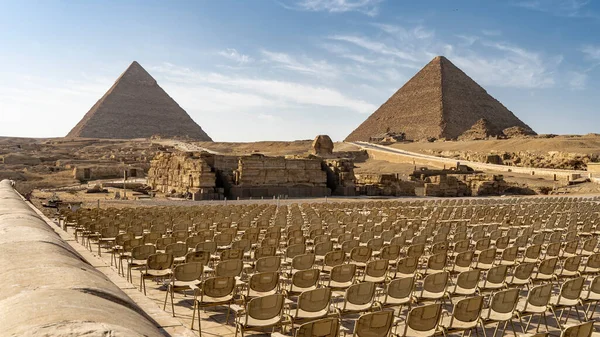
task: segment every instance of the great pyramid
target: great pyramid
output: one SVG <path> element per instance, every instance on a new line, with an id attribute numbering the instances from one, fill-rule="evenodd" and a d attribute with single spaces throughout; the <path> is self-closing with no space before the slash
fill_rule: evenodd
<path id="1" fill-rule="evenodd" d="M 106 92 L 86 114 L 83 118 L 69 133 L 66 137 L 106 138 L 117 139 L 148 138 L 155 135 L 166 137 L 181 136 L 203 141 L 213 141 L 192 118 L 158 85 L 156 81 L 138 62 L 134 61 L 116 81 L 112 87 Z"/>
<path id="2" fill-rule="evenodd" d="M 398 133 L 405 132 L 406 139 L 417 140 L 429 138 L 437 138 L 456 139 L 475 124 L 478 120 L 484 119 L 501 130 L 509 127 L 518 126 L 535 134 L 531 128 L 520 120 L 510 111 L 468 76 L 443 56 L 437 56 L 422 69 L 392 96 L 365 121 L 347 137 L 344 141 L 369 141 L 371 137 L 388 131 Z"/>

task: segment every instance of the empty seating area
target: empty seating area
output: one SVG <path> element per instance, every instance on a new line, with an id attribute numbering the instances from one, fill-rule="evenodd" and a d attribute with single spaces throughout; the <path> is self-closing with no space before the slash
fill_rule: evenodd
<path id="1" fill-rule="evenodd" d="M 258 203 L 216 206 L 85 209 L 63 214 L 62 221 L 67 230 L 74 233 L 78 242 L 107 260 L 125 278 L 169 312 L 185 321 L 194 330 L 204 331 L 227 325 L 235 335 L 274 333 L 280 336 L 425 336 L 469 333 L 486 336 L 528 334 L 576 336 L 590 336 L 600 295 L 600 198 L 546 197 L 523 198 L 390 200 L 291 204 L 279 206 Z"/>

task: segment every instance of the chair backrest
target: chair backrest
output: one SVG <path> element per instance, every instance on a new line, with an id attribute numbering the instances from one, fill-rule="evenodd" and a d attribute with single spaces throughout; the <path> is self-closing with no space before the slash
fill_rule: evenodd
<path id="1" fill-rule="evenodd" d="M 305 253 L 306 249 L 306 248 L 305 244 L 299 243 L 301 244 L 295 244 L 288 247 L 285 252 L 285 257 L 291 259 L 298 255 L 303 254 Z"/>
<path id="2" fill-rule="evenodd" d="M 490 264 L 494 262 L 496 255 L 496 248 L 488 248 L 484 250 L 482 250 L 477 259 L 478 263 Z"/>
<path id="3" fill-rule="evenodd" d="M 504 265 L 499 265 L 491 268 L 486 274 L 486 282 L 488 282 L 496 284 L 504 282 L 505 281 L 508 270 L 508 266 Z"/>
<path id="4" fill-rule="evenodd" d="M 502 252 L 502 260 L 505 261 L 515 261 L 518 255 L 518 247 L 516 246 L 512 246 L 507 248 Z"/>
<path id="5" fill-rule="evenodd" d="M 408 247 L 407 252 L 407 257 L 420 257 L 423 255 L 425 248 L 425 244 L 421 243 L 422 244 L 414 244 Z"/>
<path id="6" fill-rule="evenodd" d="M 508 314 L 511 316 L 518 302 L 519 298 L 519 289 L 513 288 L 497 292 L 492 295 L 489 307 L 494 311 L 498 313 L 504 314 Z"/>
<path id="7" fill-rule="evenodd" d="M 194 251 L 187 253 L 185 256 L 185 262 L 199 262 L 206 266 L 209 263 L 210 259 L 210 253 L 205 251 Z"/>
<path id="8" fill-rule="evenodd" d="M 445 268 L 446 266 L 448 256 L 447 253 L 443 252 L 444 253 L 440 253 L 433 255 L 430 256 L 427 261 L 427 268 L 429 269 L 440 270 Z"/>
<path id="9" fill-rule="evenodd" d="M 173 279 L 184 282 L 188 282 L 196 280 L 201 280 L 203 273 L 204 269 L 202 263 L 195 262 L 186 263 L 180 264 L 175 267 L 173 271 Z"/>
<path id="10" fill-rule="evenodd" d="M 186 255 L 188 251 L 186 244 L 181 242 L 176 242 L 178 243 L 173 243 L 166 246 L 165 248 L 165 252 L 168 253 L 172 254 L 175 258 L 180 257 L 182 257 Z"/>
<path id="11" fill-rule="evenodd" d="M 349 282 L 353 280 L 356 274 L 356 265 L 351 263 L 347 264 L 343 264 L 339 265 L 333 267 L 330 274 L 330 280 L 341 283 Z"/>
<path id="12" fill-rule="evenodd" d="M 554 273 L 555 269 L 558 262 L 558 258 L 556 257 L 552 257 L 554 258 L 545 259 L 541 261 L 538 268 L 538 272 L 542 274 L 549 275 L 555 274 Z"/>
<path id="13" fill-rule="evenodd" d="M 552 284 L 548 283 L 534 287 L 530 290 L 527 299 L 527 303 L 536 306 L 546 306 L 548 303 L 552 294 Z"/>
<path id="14" fill-rule="evenodd" d="M 370 259 L 372 253 L 372 249 L 368 247 L 364 246 L 360 246 L 353 248 L 350 253 L 350 258 L 352 261 L 365 263 L 366 262 Z"/>
<path id="15" fill-rule="evenodd" d="M 361 315 L 357 321 L 355 325 L 354 332 L 354 336 L 361 337 L 387 337 L 389 334 L 394 320 L 393 311 L 381 311 L 377 312 L 374 312 Z"/>
<path id="16" fill-rule="evenodd" d="M 331 299 L 331 289 L 327 287 L 323 287 L 312 290 L 306 291 L 299 295 L 297 305 L 297 309 L 302 310 L 306 312 L 318 312 L 324 310 L 329 307 Z"/>
<path id="17" fill-rule="evenodd" d="M 227 249 L 222 251 L 220 255 L 221 262 L 222 261 L 232 260 L 236 259 L 239 260 L 243 259 L 244 254 L 244 250 L 239 248 L 230 248 L 232 249 Z"/>
<path id="18" fill-rule="evenodd" d="M 165 270 L 171 268 L 174 260 L 173 255 L 166 253 L 157 253 L 149 256 L 146 264 L 148 269 L 155 270 Z"/>
<path id="19" fill-rule="evenodd" d="M 292 284 L 297 287 L 302 288 L 308 288 L 316 285 L 318 281 L 320 273 L 318 269 L 309 269 L 305 270 L 301 270 L 294 273 L 292 277 Z"/>
<path id="20" fill-rule="evenodd" d="M 316 255 L 308 253 L 310 254 L 303 254 L 295 256 L 292 261 L 292 268 L 295 269 L 300 270 L 311 269 L 315 262 L 315 256 Z"/>
<path id="21" fill-rule="evenodd" d="M 521 263 L 516 267 L 514 271 L 513 276 L 518 279 L 525 280 L 530 278 L 533 272 L 536 265 L 535 263 Z"/>
<path id="22" fill-rule="evenodd" d="M 384 276 L 387 272 L 389 261 L 384 259 L 378 259 L 380 260 L 375 260 L 367 263 L 365 270 L 365 274 L 372 277 L 379 277 Z"/>
<path id="23" fill-rule="evenodd" d="M 585 322 L 580 324 L 568 327 L 564 330 L 562 332 L 560 336 L 563 337 L 589 337 L 593 335 L 594 329 L 593 327 L 594 321 L 588 321 L 590 322 Z"/>
<path id="24" fill-rule="evenodd" d="M 201 293 L 204 295 L 217 298 L 221 298 L 232 295 L 234 291 L 236 282 L 234 277 L 214 277 L 206 279 L 202 285 L 203 292 Z"/>
<path id="25" fill-rule="evenodd" d="M 196 251 L 207 251 L 212 254 L 214 254 L 217 250 L 217 246 L 216 242 L 212 241 L 206 241 L 204 242 L 198 243 L 195 248 Z"/>
<path id="26" fill-rule="evenodd" d="M 360 305 L 366 304 L 372 302 L 374 298 L 376 286 L 373 282 L 362 282 L 351 286 L 346 290 L 345 302 L 346 301 L 353 304 Z"/>
<path id="27" fill-rule="evenodd" d="M 156 247 L 151 245 L 142 245 L 138 246 L 132 247 L 131 254 L 132 259 L 137 260 L 147 260 L 149 256 L 156 253 Z"/>
<path id="28" fill-rule="evenodd" d="M 383 259 L 392 260 L 396 260 L 400 256 L 401 248 L 400 246 L 394 245 L 389 245 L 382 247 L 380 257 Z"/>
<path id="29" fill-rule="evenodd" d="M 411 296 L 412 292 L 414 288 L 415 281 L 414 277 L 408 277 L 402 278 L 392 280 L 387 287 L 386 296 L 398 299 L 402 299 Z"/>
<path id="30" fill-rule="evenodd" d="M 343 263 L 345 259 L 345 255 L 344 251 L 340 250 L 335 250 L 325 254 L 324 259 L 324 265 L 327 266 L 335 266 Z"/>
<path id="31" fill-rule="evenodd" d="M 318 256 L 323 256 L 327 253 L 333 251 L 333 242 L 331 241 L 325 241 L 327 242 L 322 242 L 318 243 L 315 245 L 314 254 Z"/>
<path id="32" fill-rule="evenodd" d="M 278 271 L 280 267 L 281 263 L 281 258 L 278 256 L 265 256 L 267 257 L 262 257 L 257 260 L 256 263 L 256 267 L 255 265 L 256 272 L 269 272 Z"/>
<path id="33" fill-rule="evenodd" d="M 481 270 L 477 269 L 473 269 L 475 270 L 466 271 L 462 272 L 459 274 L 456 282 L 457 286 L 458 286 L 464 289 L 472 289 L 477 287 L 479 279 L 480 279 Z"/>
<path id="34" fill-rule="evenodd" d="M 577 255 L 576 256 L 572 256 L 565 259 L 565 261 L 563 265 L 563 269 L 568 271 L 572 271 L 574 272 L 578 271 L 579 266 L 581 262 L 581 256 Z"/>
<path id="35" fill-rule="evenodd" d="M 433 293 L 439 293 L 445 291 L 448 281 L 449 277 L 449 273 L 445 271 L 428 275 L 424 278 L 423 285 L 423 290 Z"/>
<path id="36" fill-rule="evenodd" d="M 215 276 L 224 276 L 231 277 L 240 276 L 243 268 L 243 264 L 242 260 L 234 259 L 230 260 L 222 261 L 218 263 L 215 269 Z"/>
<path id="37" fill-rule="evenodd" d="M 336 318 L 326 318 L 302 324 L 295 333 L 295 337 L 337 337 L 339 330 L 339 320 Z"/>
<path id="38" fill-rule="evenodd" d="M 399 260 L 398 261 L 396 269 L 398 273 L 399 272 L 406 275 L 409 274 L 413 274 L 415 273 L 418 266 L 418 257 L 407 257 Z"/>
<path id="39" fill-rule="evenodd" d="M 276 247 L 272 246 L 259 246 L 261 247 L 257 247 L 254 251 L 254 259 L 258 260 L 259 259 L 263 257 L 271 256 L 275 256 L 276 252 Z"/>
<path id="40" fill-rule="evenodd" d="M 438 325 L 440 319 L 441 311 L 441 304 L 436 303 L 413 308 L 409 313 L 407 319 L 406 324 L 412 329 L 424 333 L 423 336 L 427 335 L 432 336 Z"/>
<path id="41" fill-rule="evenodd" d="M 279 283 L 279 273 L 275 271 L 276 272 L 270 272 L 256 273 L 251 276 L 248 282 L 249 289 L 251 289 L 257 292 L 266 292 L 271 291 L 277 287 Z"/>
<path id="42" fill-rule="evenodd" d="M 585 278 L 581 277 L 576 277 L 578 278 L 571 279 L 564 282 L 561 286 L 560 295 L 561 299 L 563 298 L 573 300 L 579 299 L 585 282 Z M 559 303 L 560 305 L 560 298 Z"/>
<path id="43" fill-rule="evenodd" d="M 483 307 L 483 296 L 475 296 L 473 297 L 469 297 L 461 300 L 454 305 L 453 313 L 452 314 L 453 318 L 462 322 L 467 322 L 471 323 L 477 321 L 480 315 L 481 311 Z"/>

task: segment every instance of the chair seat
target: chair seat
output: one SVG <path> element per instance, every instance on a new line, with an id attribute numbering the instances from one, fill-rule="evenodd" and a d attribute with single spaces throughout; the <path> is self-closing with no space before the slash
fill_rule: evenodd
<path id="1" fill-rule="evenodd" d="M 164 270 L 150 270 L 144 271 L 141 273 L 142 277 L 163 277 L 170 276 L 172 272 L 170 269 L 166 269 Z"/>
<path id="2" fill-rule="evenodd" d="M 345 302 L 345 308 L 344 305 L 343 301 L 340 305 L 339 309 L 343 311 L 352 312 L 360 312 L 369 310 L 371 307 L 371 303 L 361 304 L 354 304 L 349 302 Z"/>
<path id="3" fill-rule="evenodd" d="M 256 327 L 267 327 L 275 325 L 281 322 L 282 318 L 281 316 L 277 316 L 270 319 L 260 320 L 252 317 L 246 314 L 246 316 L 243 316 L 239 318 L 238 323 L 240 323 L 243 327 L 247 328 Z"/>
<path id="4" fill-rule="evenodd" d="M 555 296 L 551 296 L 549 303 L 550 305 L 555 306 L 571 306 L 576 305 L 579 303 L 579 299 L 569 299 L 562 297 L 558 295 L 553 295 Z"/>
<path id="5" fill-rule="evenodd" d="M 516 309 L 519 313 L 524 314 L 538 314 L 543 313 L 547 310 L 546 306 L 535 306 L 530 303 L 526 305 L 527 301 L 527 299 L 523 298 L 521 299 L 520 299 L 516 307 Z M 525 306 L 527 306 L 527 310 L 525 310 Z"/>
<path id="6" fill-rule="evenodd" d="M 233 300 L 233 295 L 231 294 L 223 297 L 215 297 L 207 296 L 205 295 L 200 298 L 198 298 L 199 303 L 202 307 L 202 304 L 213 305 L 217 303 L 223 303 L 225 304 Z"/>
<path id="7" fill-rule="evenodd" d="M 481 317 L 487 322 L 493 321 L 494 322 L 501 322 L 509 320 L 513 318 L 513 314 L 512 311 L 507 313 L 503 313 L 495 311 L 490 308 L 486 309 L 485 308 L 483 313 L 482 311 Z"/>
<path id="8" fill-rule="evenodd" d="M 293 317 L 294 320 L 310 319 L 314 319 L 324 317 L 328 315 L 329 311 L 328 306 L 324 309 L 319 311 L 311 312 L 300 309 L 299 308 Z"/>
<path id="9" fill-rule="evenodd" d="M 478 322 L 477 320 L 476 320 L 472 322 L 464 322 L 457 319 L 452 320 L 452 316 L 444 316 L 440 324 L 442 327 L 448 331 L 460 330 L 464 330 L 473 328 L 477 326 Z"/>

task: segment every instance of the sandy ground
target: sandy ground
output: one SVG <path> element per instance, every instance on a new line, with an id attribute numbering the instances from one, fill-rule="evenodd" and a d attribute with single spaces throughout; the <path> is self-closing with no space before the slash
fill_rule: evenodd
<path id="1" fill-rule="evenodd" d="M 540 153 L 546 153 L 552 151 L 589 154 L 600 153 L 600 136 L 592 135 L 586 135 L 582 136 L 560 136 L 553 138 L 534 138 L 491 140 L 469 141 L 434 142 L 430 143 L 426 142 L 402 143 L 390 145 L 393 147 L 416 152 L 422 152 L 423 150 L 454 151 L 495 152 L 515 152 L 526 151 Z"/>

